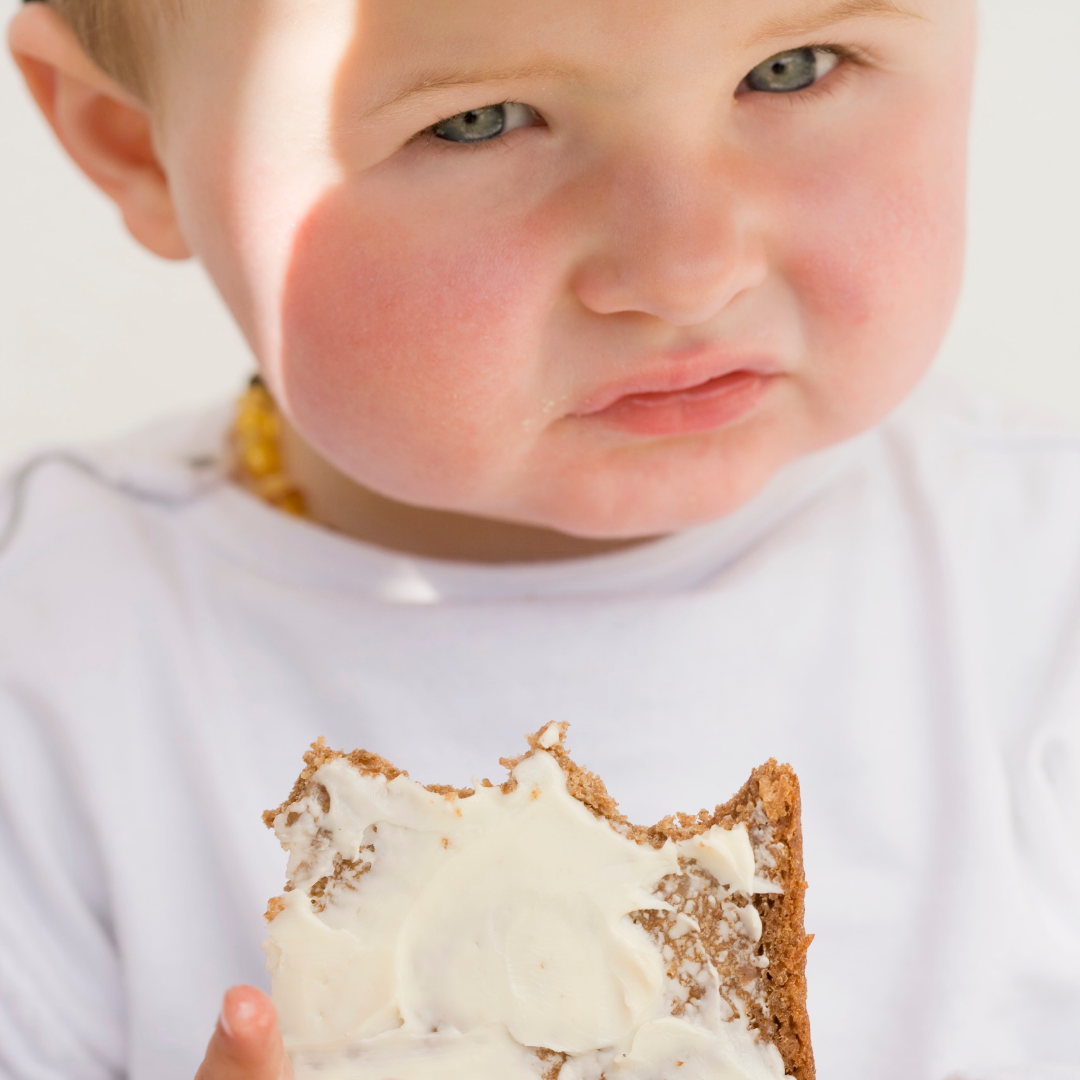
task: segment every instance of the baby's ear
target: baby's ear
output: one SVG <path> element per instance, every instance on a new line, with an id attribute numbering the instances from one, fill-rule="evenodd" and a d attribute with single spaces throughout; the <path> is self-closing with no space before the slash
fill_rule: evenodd
<path id="1" fill-rule="evenodd" d="M 35 100 L 70 157 L 87 176 L 119 206 L 129 232 L 146 248 L 164 258 L 181 259 L 191 255 L 178 223 L 168 181 L 155 150 L 150 113 L 143 103 L 90 60 L 70 26 L 55 9 L 42 2 L 23 4 L 9 26 L 8 45 Z"/>

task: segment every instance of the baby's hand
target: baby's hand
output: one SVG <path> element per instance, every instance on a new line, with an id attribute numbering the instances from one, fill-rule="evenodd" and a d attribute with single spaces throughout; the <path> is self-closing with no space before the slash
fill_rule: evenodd
<path id="1" fill-rule="evenodd" d="M 273 1004 L 265 994 L 252 986 L 234 986 L 226 993 L 217 1027 L 208 1045 L 206 1054 L 194 1080 L 292 1080 L 293 1073 L 284 1049 Z"/>

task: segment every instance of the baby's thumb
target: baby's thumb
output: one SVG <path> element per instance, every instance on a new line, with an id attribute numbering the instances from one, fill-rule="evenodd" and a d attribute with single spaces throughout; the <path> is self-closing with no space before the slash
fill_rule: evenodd
<path id="1" fill-rule="evenodd" d="M 196 1075 L 196 1080 L 291 1080 L 293 1074 L 283 1047 L 274 1006 L 266 995 L 254 987 L 241 985 L 232 988 L 226 993 L 216 1029 L 209 1043 L 203 1062 Z"/>

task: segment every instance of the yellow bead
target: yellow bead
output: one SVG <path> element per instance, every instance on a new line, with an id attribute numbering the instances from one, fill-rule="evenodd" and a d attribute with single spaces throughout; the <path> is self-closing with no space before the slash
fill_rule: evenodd
<path id="1" fill-rule="evenodd" d="M 246 440 L 261 433 L 262 423 L 259 413 L 253 410 L 245 409 L 238 411 L 233 429 L 240 438 Z"/>
<path id="2" fill-rule="evenodd" d="M 293 489 L 281 498 L 279 505 L 284 511 L 294 516 L 303 517 L 307 515 L 306 504 L 303 496 L 297 489 Z"/>
<path id="3" fill-rule="evenodd" d="M 244 446 L 242 450 L 242 458 L 243 464 L 251 474 L 257 477 L 263 477 L 280 471 L 281 467 L 280 455 L 276 446 L 272 443 L 260 441 Z"/>
<path id="4" fill-rule="evenodd" d="M 280 433 L 278 418 L 273 413 L 269 413 L 261 409 L 250 408 L 240 410 L 237 415 L 235 423 L 235 430 L 242 440 L 267 439 L 276 440 Z"/>
<path id="5" fill-rule="evenodd" d="M 270 502 L 276 502 L 289 492 L 293 488 L 289 479 L 283 472 L 276 472 L 254 480 L 254 486 L 257 494 L 263 499 Z"/>

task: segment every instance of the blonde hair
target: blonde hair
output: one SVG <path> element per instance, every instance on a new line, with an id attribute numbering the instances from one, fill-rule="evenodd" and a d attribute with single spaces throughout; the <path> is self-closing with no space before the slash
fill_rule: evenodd
<path id="1" fill-rule="evenodd" d="M 150 50 L 150 26 L 147 9 L 161 7 L 157 2 L 151 4 L 144 0 L 44 0 L 68 22 L 88 55 L 98 66 L 126 88 L 145 100 L 148 95 L 148 54 Z"/>

